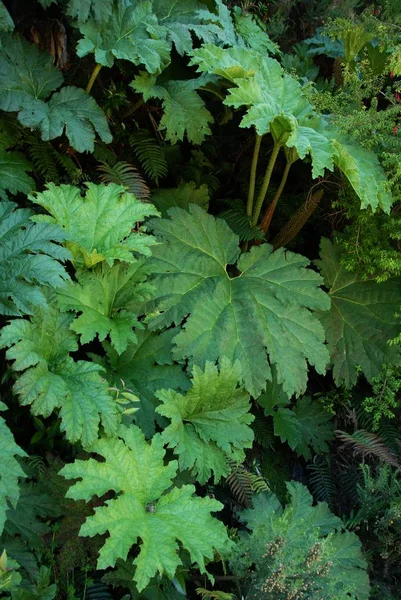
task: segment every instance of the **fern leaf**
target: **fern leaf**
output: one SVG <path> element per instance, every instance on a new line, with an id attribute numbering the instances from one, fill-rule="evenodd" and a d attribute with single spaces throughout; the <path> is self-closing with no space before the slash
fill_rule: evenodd
<path id="1" fill-rule="evenodd" d="M 310 480 L 309 478 L 311 488 L 317 500 L 326 502 L 332 510 L 335 504 L 336 492 L 336 485 L 331 470 L 330 458 L 327 456 L 317 455 L 312 463 L 307 466 L 307 468 L 310 472 Z"/>
<path id="2" fill-rule="evenodd" d="M 233 232 L 239 236 L 240 241 L 264 240 L 264 234 L 259 228 L 250 224 L 250 218 L 245 213 L 242 206 L 241 208 L 231 208 L 226 210 L 219 214 L 219 217 L 225 220 Z"/>
<path id="3" fill-rule="evenodd" d="M 231 471 L 226 480 L 231 492 L 241 505 L 247 508 L 252 507 L 252 485 L 250 477 L 250 474 L 244 466 L 233 461 L 229 461 L 231 467 Z"/>
<path id="4" fill-rule="evenodd" d="M 49 142 L 45 142 L 33 134 L 31 134 L 26 136 L 26 142 L 28 145 L 28 154 L 35 168 L 35 172 L 41 176 L 46 182 L 51 181 L 58 183 L 60 179 L 59 171 L 55 154 L 57 154 Z"/>
<path id="5" fill-rule="evenodd" d="M 385 444 L 383 440 L 376 434 L 363 430 L 357 430 L 351 435 L 343 431 L 337 431 L 336 433 L 338 438 L 342 441 L 344 446 L 353 448 L 354 455 L 372 455 L 389 464 L 399 469 L 401 468 L 401 465 L 396 456 Z"/>
<path id="6" fill-rule="evenodd" d="M 158 186 L 160 178 L 166 177 L 168 170 L 168 165 L 162 148 L 154 137 L 146 130 L 141 129 L 130 136 L 129 140 L 142 167 L 148 177 L 155 181 Z"/>
<path id="7" fill-rule="evenodd" d="M 147 200 L 150 196 L 150 190 L 145 181 L 134 166 L 124 161 L 120 161 L 111 166 L 104 162 L 98 167 L 98 171 L 101 173 L 100 180 L 104 183 L 115 183 L 123 186 L 131 193 L 141 200 Z"/>

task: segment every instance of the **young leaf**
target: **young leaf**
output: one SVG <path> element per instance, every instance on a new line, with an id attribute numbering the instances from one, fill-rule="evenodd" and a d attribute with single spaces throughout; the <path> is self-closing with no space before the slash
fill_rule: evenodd
<path id="1" fill-rule="evenodd" d="M 190 204 L 195 204 L 207 211 L 209 204 L 209 192 L 207 187 L 204 183 L 198 189 L 194 182 L 182 183 L 176 188 L 158 189 L 152 193 L 152 201 L 161 214 L 166 218 L 168 209 L 172 207 L 177 207 L 187 209 Z"/>
<path id="2" fill-rule="evenodd" d="M 332 363 L 334 379 L 337 385 L 353 386 L 357 382 L 358 373 L 362 372 L 369 381 L 378 376 L 384 364 L 400 364 L 400 349 L 396 346 L 390 346 L 388 342 L 399 334 L 399 319 L 395 316 L 399 308 L 399 299 L 400 279 L 390 279 L 383 283 L 377 283 L 374 277 L 364 278 L 356 273 L 349 272 L 341 263 L 341 249 L 324 237 L 321 242 L 321 259 L 318 263 L 331 297 L 331 310 L 319 316 L 325 329 Z"/>
<path id="3" fill-rule="evenodd" d="M 162 100 L 164 114 L 160 122 L 160 129 L 166 130 L 166 139 L 173 144 L 183 140 L 186 134 L 189 141 L 195 144 L 201 144 L 211 132 L 209 125 L 214 119 L 196 90 L 202 88 L 208 80 L 204 77 L 192 80 L 170 80 L 163 84 L 157 84 L 157 77 L 144 72 L 138 74 L 130 85 L 136 92 L 141 93 L 146 101 L 150 98 L 157 98 Z"/>
<path id="4" fill-rule="evenodd" d="M 0 536 L 2 532 L 6 518 L 9 501 L 15 508 L 19 497 L 19 492 L 18 479 L 26 477 L 26 475 L 15 457 L 18 456 L 22 457 L 27 455 L 15 442 L 13 436 L 2 417 L 0 417 L 0 461 L 1 465 L 0 476 Z M 7 409 L 6 405 L 0 401 L 0 412 Z"/>
<path id="5" fill-rule="evenodd" d="M 97 438 L 100 420 L 108 435 L 115 434 L 117 427 L 117 409 L 114 401 L 108 391 L 108 383 L 100 376 L 103 370 L 101 366 L 85 361 L 74 362 L 68 353 L 77 349 L 76 336 L 69 329 L 73 316 L 66 314 L 61 314 L 53 303 L 45 309 L 36 311 L 36 315 L 30 321 L 19 319 L 13 321 L 2 329 L 0 336 L 0 347 L 9 347 L 6 353 L 7 359 L 15 361 L 13 367 L 15 371 L 25 371 L 17 379 L 13 389 L 19 397 L 21 405 L 31 405 L 32 414 L 47 417 L 58 408 L 61 419 L 61 430 L 66 432 L 66 437 L 73 443 L 81 440 L 83 445 L 89 445 Z"/>
<path id="6" fill-rule="evenodd" d="M 118 184 L 98 185 L 88 182 L 86 195 L 82 198 L 80 189 L 75 186 L 47 184 L 47 190 L 29 197 L 31 201 L 45 208 L 53 216 L 44 218 L 58 224 L 65 232 L 75 263 L 89 267 L 105 260 L 110 266 L 117 260 L 131 263 L 136 261 L 132 252 L 136 252 L 149 256 L 151 252 L 149 247 L 155 243 L 154 237 L 133 231 L 136 223 L 142 221 L 148 216 L 158 215 L 157 211 L 151 204 L 138 201 L 135 197 Z"/>
<path id="7" fill-rule="evenodd" d="M 162 420 L 155 412 L 157 402 L 155 396 L 156 391 L 163 389 L 186 390 L 189 386 L 189 380 L 181 365 L 174 363 L 172 356 L 172 339 L 177 333 L 173 328 L 157 334 L 146 329 L 137 330 L 137 342 L 128 346 L 125 352 L 120 355 L 108 344 L 104 344 L 107 360 L 102 363 L 106 370 L 108 379 L 117 386 L 121 381 L 140 398 L 140 410 L 134 414 L 135 422 L 141 427 L 147 438 L 155 434 L 155 421 Z"/>
<path id="8" fill-rule="evenodd" d="M 112 345 L 119 355 L 125 351 L 129 342 L 135 343 L 138 339 L 132 327 L 143 327 L 139 321 L 133 309 L 136 302 L 149 299 L 153 293 L 153 288 L 145 283 L 146 273 L 142 267 L 144 261 L 138 261 L 133 265 L 115 264 L 111 267 L 102 268 L 101 265 L 90 271 L 78 271 L 76 275 L 77 282 L 68 283 L 58 296 L 60 306 L 62 310 L 70 310 L 82 314 L 72 322 L 71 329 L 80 335 L 81 344 L 89 342 L 97 336 L 101 342 L 109 335 Z"/>
<path id="9" fill-rule="evenodd" d="M 178 456 L 180 470 L 190 469 L 202 485 L 213 475 L 215 483 L 231 472 L 230 459 L 240 463 L 245 459 L 244 449 L 252 446 L 253 433 L 249 425 L 254 419 L 250 412 L 249 395 L 239 386 L 241 378 L 241 369 L 238 361 L 233 365 L 226 359 L 222 359 L 220 369 L 208 361 L 204 371 L 194 366 L 192 378 L 192 387 L 183 395 L 172 390 L 160 390 L 155 394 L 162 403 L 155 411 L 171 420 L 171 424 L 163 430 L 162 439 Z"/>
<path id="10" fill-rule="evenodd" d="M 186 317 L 186 323 L 175 338 L 174 358 L 188 359 L 202 368 L 208 360 L 213 362 L 225 356 L 232 362 L 239 360 L 246 389 L 256 398 L 265 387 L 266 381 L 271 379 L 270 364 L 276 364 L 279 383 L 283 382 L 285 392 L 289 395 L 303 393 L 307 377 L 307 360 L 320 372 L 324 372 L 329 356 L 324 344 L 324 331 L 310 310 L 329 308 L 329 298 L 319 287 L 323 280 L 314 271 L 307 269 L 308 260 L 299 255 L 281 250 L 273 252 L 270 245 L 264 244 L 241 256 L 237 264 L 240 276 L 230 277 L 226 266 L 235 264 L 239 256 L 238 239 L 223 220 L 214 218 L 195 205 L 190 205 L 189 211 L 177 208 L 169 209 L 170 218 L 152 222 L 153 229 L 160 242 L 154 249 L 152 264 L 157 299 L 149 307 L 155 311 L 148 318 L 149 326 L 154 329 L 181 323 Z"/>
<path id="11" fill-rule="evenodd" d="M 104 458 L 103 463 L 92 459 L 86 461 L 78 460 L 62 469 L 60 473 L 67 478 L 82 479 L 70 487 L 68 497 L 87 501 L 95 495 L 99 497 L 112 490 L 118 495 L 94 510 L 96 514 L 88 517 L 79 534 L 92 536 L 109 532 L 109 536 L 100 552 L 97 567 L 103 569 L 114 566 L 119 558 L 125 560 L 132 546 L 141 541 L 138 554 L 134 561 L 136 568 L 134 579 L 140 592 L 156 573 L 165 574 L 172 580 L 178 566 L 182 564 L 178 551 L 180 544 L 189 554 L 191 562 L 195 563 L 202 573 L 206 573 L 205 560 L 212 560 L 214 549 L 221 553 L 226 551 L 230 545 L 224 525 L 209 513 L 220 510 L 222 505 L 214 499 L 194 497 L 195 486 L 185 484 L 180 488 L 171 487 L 177 465 L 175 461 L 165 464 L 163 442 L 160 435 L 155 435 L 150 445 L 146 441 L 140 429 L 135 426 L 129 428 L 120 426 L 119 438 L 97 440 L 90 450 Z"/>
<path id="12" fill-rule="evenodd" d="M 70 253 L 57 243 L 65 240 L 65 235 L 57 225 L 44 223 L 33 224 L 30 219 L 31 212 L 26 209 L 15 209 L 16 204 L 6 201 L 0 201 L 0 314 L 20 316 L 24 314 L 32 314 L 34 307 L 46 306 L 46 297 L 38 285 L 56 288 L 62 287 L 69 278 L 63 266 L 59 261 L 65 261 L 70 257 Z"/>

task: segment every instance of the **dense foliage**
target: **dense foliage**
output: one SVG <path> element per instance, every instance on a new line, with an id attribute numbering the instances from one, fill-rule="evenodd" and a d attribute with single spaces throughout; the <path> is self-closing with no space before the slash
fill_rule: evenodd
<path id="1" fill-rule="evenodd" d="M 0 597 L 22 600 L 118 598 L 230 600 L 397 600 L 401 593 L 401 396 L 401 260 L 400 243 L 401 163 L 401 11 L 397 1 L 227 2 L 220 0 L 37 0 L 27 3 L 0 1 L 0 346 L 2 366 L 0 416 Z"/>

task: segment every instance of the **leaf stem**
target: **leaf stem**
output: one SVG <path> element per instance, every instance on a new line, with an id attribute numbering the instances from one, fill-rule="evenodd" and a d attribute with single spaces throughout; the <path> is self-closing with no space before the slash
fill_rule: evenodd
<path id="1" fill-rule="evenodd" d="M 282 177 L 281 181 L 273 199 L 269 206 L 267 208 L 262 219 L 260 226 L 264 233 L 266 233 L 269 227 L 277 205 L 287 181 L 288 175 L 293 161 L 287 161 Z"/>
<path id="2" fill-rule="evenodd" d="M 87 85 L 86 90 L 86 94 L 90 94 L 93 85 L 102 67 L 102 65 L 100 64 L 96 64 L 93 70 Z"/>
<path id="3" fill-rule="evenodd" d="M 271 177 L 276 160 L 282 145 L 281 141 L 275 141 L 268 165 L 266 171 L 260 192 L 259 193 L 254 209 L 252 218 L 251 223 L 252 226 L 256 226 L 257 224 L 260 213 L 270 182 Z"/>
<path id="4" fill-rule="evenodd" d="M 144 103 L 144 99 L 140 98 L 139 100 L 134 103 L 132 103 L 122 115 L 123 120 L 138 110 Z"/>
<path id="5" fill-rule="evenodd" d="M 247 214 L 250 218 L 252 216 L 254 197 L 255 192 L 256 176 L 259 154 L 261 145 L 262 137 L 264 137 L 256 133 L 251 169 L 250 174 L 249 188 L 248 192 L 247 207 Z"/>

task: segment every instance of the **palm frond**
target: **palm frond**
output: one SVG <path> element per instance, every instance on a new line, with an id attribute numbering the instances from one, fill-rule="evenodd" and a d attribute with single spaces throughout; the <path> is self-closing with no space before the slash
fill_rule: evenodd
<path id="1" fill-rule="evenodd" d="M 168 165 L 162 148 L 154 137 L 147 130 L 141 129 L 131 135 L 129 139 L 130 146 L 134 149 L 136 155 L 146 175 L 153 180 L 158 186 L 159 179 L 165 177 L 168 172 Z"/>
<path id="2" fill-rule="evenodd" d="M 150 196 L 150 190 L 145 181 L 134 166 L 124 161 L 120 161 L 111 166 L 104 162 L 98 167 L 98 171 L 101 173 L 100 180 L 104 183 L 114 183 L 122 185 L 131 193 L 141 200 L 147 200 Z"/>

